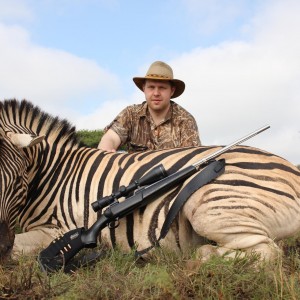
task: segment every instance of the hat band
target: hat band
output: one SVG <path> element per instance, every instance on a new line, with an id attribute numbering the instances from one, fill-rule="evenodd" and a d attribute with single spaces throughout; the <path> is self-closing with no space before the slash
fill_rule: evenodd
<path id="1" fill-rule="evenodd" d="M 163 78 L 172 80 L 173 79 L 168 76 L 153 74 L 148 74 L 147 73 L 146 78 L 150 77 L 159 78 Z"/>

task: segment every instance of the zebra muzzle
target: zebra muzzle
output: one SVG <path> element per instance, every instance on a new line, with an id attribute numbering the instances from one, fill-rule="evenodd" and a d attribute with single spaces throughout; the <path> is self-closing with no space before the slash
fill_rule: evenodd
<path id="1" fill-rule="evenodd" d="M 14 233 L 10 231 L 9 227 L 7 223 L 8 222 L 0 222 L 0 260 L 4 260 L 10 255 L 14 242 Z"/>

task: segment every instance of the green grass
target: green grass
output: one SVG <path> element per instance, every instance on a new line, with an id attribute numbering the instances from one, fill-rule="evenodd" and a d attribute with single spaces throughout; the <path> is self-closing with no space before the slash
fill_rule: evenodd
<path id="1" fill-rule="evenodd" d="M 300 264 L 297 239 L 284 241 L 285 257 L 272 266 L 265 264 L 258 266 L 258 258 L 253 255 L 246 258 L 238 257 L 228 260 L 219 257 L 215 257 L 203 264 L 196 263 L 193 252 L 185 255 L 159 249 L 155 250 L 147 261 L 136 260 L 133 253 L 125 254 L 118 250 L 108 250 L 107 255 L 91 267 L 82 268 L 71 274 L 65 274 L 60 271 L 51 275 L 47 275 L 40 270 L 35 255 L 29 256 L 23 256 L 17 261 L 10 261 L 0 267 L 0 299 L 244 299 L 300 299 Z"/>

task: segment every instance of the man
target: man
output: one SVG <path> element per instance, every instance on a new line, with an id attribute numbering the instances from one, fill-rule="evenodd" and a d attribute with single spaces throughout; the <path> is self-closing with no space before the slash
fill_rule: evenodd
<path id="1" fill-rule="evenodd" d="M 149 68 L 145 77 L 134 77 L 133 80 L 137 87 L 144 92 L 146 100 L 141 104 L 128 106 L 114 119 L 112 123 L 105 128 L 105 132 L 97 148 L 114 153 L 121 145 L 126 145 L 129 152 L 171 148 L 197 146 L 201 145 L 196 122 L 193 116 L 183 108 L 171 100 L 181 95 L 184 91 L 185 87 L 185 83 L 178 79 L 173 79 L 173 69 L 167 64 L 160 61 L 155 61 Z"/>

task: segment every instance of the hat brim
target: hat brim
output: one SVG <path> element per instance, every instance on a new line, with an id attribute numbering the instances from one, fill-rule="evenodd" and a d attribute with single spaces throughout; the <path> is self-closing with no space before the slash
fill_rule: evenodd
<path id="1" fill-rule="evenodd" d="M 184 92 L 185 88 L 185 83 L 182 81 L 178 79 L 169 79 L 157 77 L 134 77 L 133 80 L 137 87 L 142 91 L 143 91 L 143 86 L 145 82 L 145 80 L 155 80 L 164 81 L 168 81 L 172 82 L 175 87 L 175 91 L 171 98 L 175 98 L 178 97 Z"/>

